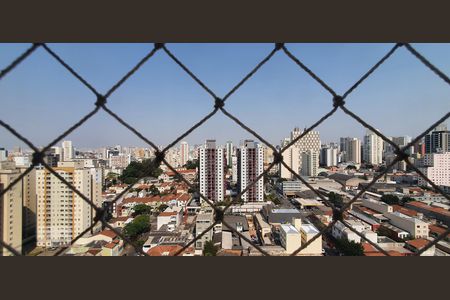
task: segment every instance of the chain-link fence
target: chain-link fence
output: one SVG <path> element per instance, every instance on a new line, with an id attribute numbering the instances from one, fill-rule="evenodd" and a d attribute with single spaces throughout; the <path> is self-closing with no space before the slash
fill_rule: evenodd
<path id="1" fill-rule="evenodd" d="M 37 166 L 42 166 L 57 178 L 92 207 L 95 212 L 95 217 L 92 225 L 71 241 L 71 245 L 100 223 L 106 228 L 112 230 L 127 243 L 133 246 L 135 251 L 143 255 L 148 255 L 140 246 L 136 245 L 121 232 L 106 222 L 107 212 L 105 208 L 96 206 L 92 200 L 88 198 L 45 162 L 45 153 L 52 147 L 95 115 L 99 110 L 103 110 L 154 149 L 155 157 L 152 162 L 153 167 L 158 167 L 163 163 L 204 200 L 214 211 L 214 222 L 204 231 L 198 234 L 188 243 L 174 255 L 180 255 L 217 224 L 221 223 L 264 255 L 270 254 L 225 221 L 224 216 L 233 204 L 239 203 L 242 195 L 251 188 L 276 165 L 283 166 L 327 204 L 333 211 L 333 219 L 327 226 L 323 226 L 316 235 L 291 254 L 296 255 L 328 231 L 338 221 L 342 222 L 346 227 L 388 257 L 388 252 L 356 230 L 343 219 L 343 213 L 381 178 L 398 162 L 403 161 L 422 178 L 431 185 L 433 189 L 450 201 L 450 196 L 428 178 L 410 161 L 407 149 L 414 145 L 428 133 L 450 116 L 450 112 L 446 113 L 439 119 L 404 147 L 400 147 L 345 106 L 345 99 L 351 93 L 364 81 L 368 79 L 377 68 L 384 63 L 401 47 L 405 48 L 428 68 L 443 80 L 450 85 L 450 79 L 410 45 L 401 43 L 396 44 L 350 88 L 342 95 L 337 93 L 311 70 L 299 59 L 291 53 L 284 43 L 276 43 L 272 51 L 261 61 L 238 83 L 224 97 L 219 97 L 207 86 L 186 66 L 174 55 L 164 43 L 155 43 L 153 49 L 104 94 L 100 93 L 45 43 L 36 43 L 31 46 L 0 73 L 0 81 L 37 49 L 42 48 L 93 93 L 95 98 L 92 111 L 86 115 L 40 150 L 24 136 L 18 132 L 10 125 L 0 119 L 0 125 L 31 148 L 34 152 L 31 166 L 0 192 L 0 198 L 17 183 Z M 282 154 L 293 145 L 331 116 L 339 109 L 362 125 L 376 134 L 395 149 L 395 158 L 383 171 L 378 174 L 348 202 L 339 208 L 334 205 L 326 197 L 311 186 L 307 181 L 288 166 L 283 160 Z M 107 103 L 108 98 L 144 64 L 158 51 L 164 52 L 212 97 L 212 111 L 167 146 L 162 151 L 149 139 L 108 108 Z M 330 94 L 330 111 L 286 145 L 279 151 L 259 134 L 247 126 L 225 108 L 227 100 L 266 63 L 277 53 L 286 55 Z M 188 181 L 172 166 L 165 160 L 165 153 L 183 139 L 199 127 L 219 111 L 228 117 L 271 149 L 274 154 L 274 161 L 243 190 L 237 195 L 224 207 L 220 207 L 200 193 L 197 186 Z M 450 234 L 449 228 L 414 254 L 420 255 Z M 148 174 L 144 174 L 115 197 L 113 202 L 117 202 L 137 183 Z M 0 244 L 15 255 L 22 255 L 4 241 L 0 239 Z M 63 248 L 54 254 L 58 256 L 68 248 Z"/>

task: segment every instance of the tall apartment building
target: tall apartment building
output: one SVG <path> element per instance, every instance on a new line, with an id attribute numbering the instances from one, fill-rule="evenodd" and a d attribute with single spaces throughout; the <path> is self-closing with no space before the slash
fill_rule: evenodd
<path id="1" fill-rule="evenodd" d="M 302 167 L 303 158 L 304 160 L 302 153 L 307 153 L 315 160 L 311 164 L 318 167 L 319 163 L 319 156 L 321 148 L 320 135 L 318 131 L 310 131 L 304 136 L 302 138 L 295 142 L 294 146 L 298 148 L 299 155 L 298 156 L 298 161 L 299 169 L 302 170 L 303 166 Z M 305 131 L 301 131 L 297 126 L 291 133 L 291 141 L 301 135 Z M 308 171 L 299 171 L 305 174 L 310 172 Z M 311 170 L 311 168 L 308 169 Z"/>
<path id="2" fill-rule="evenodd" d="M 232 182 L 237 184 L 239 176 L 238 169 L 238 158 L 235 156 L 233 156 L 232 159 Z"/>
<path id="3" fill-rule="evenodd" d="M 274 153 L 273 149 L 267 146 L 263 145 L 262 145 L 264 153 L 264 165 L 267 165 L 272 163 L 274 158 Z"/>
<path id="4" fill-rule="evenodd" d="M 391 164 L 396 157 L 395 151 L 394 147 L 387 143 L 385 143 L 385 147 L 384 158 L 386 162 L 386 166 L 387 165 Z M 409 144 L 412 140 L 412 138 L 408 136 L 402 136 L 398 137 L 391 137 L 390 140 L 394 143 L 401 148 L 402 148 Z M 406 171 L 406 162 L 402 161 L 399 161 L 393 165 L 393 169 L 404 171 Z M 411 155 L 414 153 L 414 147 L 412 146 L 407 149 L 406 150 L 407 153 Z"/>
<path id="5" fill-rule="evenodd" d="M 74 149 L 72 143 L 72 141 L 63 141 L 62 143 L 63 161 L 69 161 L 73 160 L 74 156 Z"/>
<path id="6" fill-rule="evenodd" d="M 243 191 L 246 187 L 256 180 L 256 178 L 264 171 L 264 155 L 262 146 L 252 140 L 245 140 L 237 151 L 238 165 L 238 181 L 239 191 Z M 249 190 L 242 195 L 242 201 L 249 202 L 264 201 L 264 189 L 263 176 Z"/>
<path id="7" fill-rule="evenodd" d="M 373 132 L 369 130 L 367 130 L 365 137 L 364 135 L 363 154 L 363 160 L 367 163 L 374 164 L 372 165 L 377 165 L 382 163 L 383 148 L 383 142 L 382 138 L 377 135 Z"/>
<path id="8" fill-rule="evenodd" d="M 443 153 L 429 153 L 424 155 L 420 162 L 421 167 L 419 169 L 434 183 L 439 186 L 450 186 L 450 152 Z M 430 185 L 419 176 L 418 179 L 418 185 Z"/>
<path id="9" fill-rule="evenodd" d="M 361 142 L 359 139 L 352 137 L 341 137 L 340 140 L 340 147 L 341 152 L 343 155 L 342 157 L 343 161 L 348 162 L 353 162 L 357 164 L 361 163 Z"/>
<path id="10" fill-rule="evenodd" d="M 8 151 L 4 148 L 0 148 L 0 162 L 3 161 L 7 160 L 8 155 Z"/>
<path id="11" fill-rule="evenodd" d="M 0 239 L 9 245 L 20 253 L 22 250 L 22 192 L 21 185 L 18 183 L 10 188 L 4 195 L 0 197 Z M 6 189 L 16 178 L 20 176 L 20 171 L 15 168 L 14 162 L 2 161 L 4 162 L 0 162 L 0 190 Z M 7 250 L 7 249 L 0 246 L 0 256 L 8 256 L 13 254 Z"/>
<path id="12" fill-rule="evenodd" d="M 224 151 L 223 147 L 216 147 L 216 140 L 207 140 L 203 146 L 199 148 L 199 174 L 200 192 L 211 201 L 223 201 L 225 193 L 225 165 L 226 163 Z"/>
<path id="13" fill-rule="evenodd" d="M 304 136 L 295 143 L 294 145 L 299 148 L 300 153 L 303 152 L 310 150 L 311 151 L 315 151 L 320 152 L 321 147 L 320 136 L 319 132 L 317 131 L 310 131 Z M 291 140 L 293 140 L 299 136 L 303 133 L 297 126 L 291 133 Z"/>
<path id="14" fill-rule="evenodd" d="M 321 148 L 320 157 L 320 164 L 324 166 L 330 167 L 331 166 L 336 166 L 338 163 L 338 148 L 330 145 L 325 145 Z"/>
<path id="15" fill-rule="evenodd" d="M 183 141 L 180 144 L 180 165 L 183 166 L 186 164 L 189 159 L 189 146 L 187 142 Z"/>
<path id="16" fill-rule="evenodd" d="M 299 174 L 300 169 L 299 158 L 300 154 L 299 152 L 299 148 L 293 145 L 287 149 L 282 153 L 283 161 L 294 171 L 298 174 Z M 296 178 L 284 165 L 280 164 L 279 173 L 280 173 L 280 177 L 286 179 L 292 179 Z"/>
<path id="17" fill-rule="evenodd" d="M 92 224 L 93 216 L 93 211 L 91 206 L 56 177 L 45 169 L 36 169 L 37 214 L 37 245 L 43 247 L 56 247 L 69 245 L 71 240 L 80 234 Z M 54 170 L 67 181 L 72 184 L 82 193 L 95 203 L 99 203 L 98 195 L 99 196 L 97 184 L 93 178 L 93 172 L 88 168 L 84 168 L 84 163 L 80 161 L 75 161 L 71 162 L 60 162 Z"/>
<path id="18" fill-rule="evenodd" d="M 317 176 L 319 167 L 319 152 L 315 151 L 307 150 L 309 151 L 306 151 L 301 154 L 302 162 L 301 175 L 306 176 Z"/>
<path id="19" fill-rule="evenodd" d="M 432 131 L 426 135 L 424 139 L 425 143 L 425 153 L 429 153 L 448 152 L 450 151 L 450 132 L 445 124 L 443 123 L 438 126 Z"/>
<path id="20" fill-rule="evenodd" d="M 22 191 L 22 197 L 21 201 L 23 206 L 23 213 L 22 217 L 23 223 L 23 232 L 22 237 L 24 242 L 35 237 L 36 233 L 36 214 L 37 210 L 36 187 L 36 170 L 34 169 L 23 177 L 19 184 Z M 23 173 L 28 169 L 23 167 L 16 168 L 22 173 Z"/>
<path id="21" fill-rule="evenodd" d="M 231 141 L 227 141 L 225 148 L 226 150 L 226 157 L 227 165 L 230 169 L 232 166 L 232 157 L 234 153 L 233 148 L 233 143 Z"/>

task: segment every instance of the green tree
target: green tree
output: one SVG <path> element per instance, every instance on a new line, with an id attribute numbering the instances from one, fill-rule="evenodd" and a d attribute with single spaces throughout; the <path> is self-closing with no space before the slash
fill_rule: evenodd
<path id="1" fill-rule="evenodd" d="M 363 256 L 364 254 L 364 249 L 361 243 L 357 243 L 352 241 L 348 241 L 347 239 L 342 238 L 340 239 L 336 239 L 335 244 L 337 249 L 346 256 Z"/>
<path id="2" fill-rule="evenodd" d="M 154 185 L 153 185 L 149 188 L 149 192 L 152 194 L 150 195 L 160 195 L 160 192 L 158 188 Z"/>
<path id="3" fill-rule="evenodd" d="M 415 199 L 407 196 L 406 196 L 402 198 L 401 201 L 401 205 L 403 205 L 408 202 L 415 201 Z"/>
<path id="4" fill-rule="evenodd" d="M 199 165 L 199 164 L 198 160 L 194 159 L 195 160 L 188 160 L 184 166 L 187 169 L 197 169 Z"/>
<path id="5" fill-rule="evenodd" d="M 400 204 L 400 200 L 397 196 L 389 194 L 386 194 L 381 197 L 381 201 L 382 201 L 390 205 L 398 205 Z"/>
<path id="6" fill-rule="evenodd" d="M 158 211 L 160 212 L 164 211 L 167 207 L 168 209 L 168 205 L 164 204 L 162 204 L 158 207 Z"/>
<path id="7" fill-rule="evenodd" d="M 216 256 L 218 251 L 219 250 L 217 246 L 214 245 L 213 241 L 206 241 L 204 246 L 203 253 L 204 256 Z"/>
<path id="8" fill-rule="evenodd" d="M 343 205 L 343 200 L 342 196 L 336 193 L 332 192 L 331 191 L 328 195 L 328 200 L 334 205 L 339 208 L 341 208 Z"/>
<path id="9" fill-rule="evenodd" d="M 135 217 L 141 215 L 147 215 L 151 213 L 151 207 L 145 204 L 138 204 L 133 207 L 133 216 Z"/>
<path id="10" fill-rule="evenodd" d="M 139 215 L 131 222 L 126 225 L 123 230 L 125 236 L 133 240 L 137 238 L 140 234 L 147 232 L 150 230 L 150 219 L 149 215 Z"/>
<path id="11" fill-rule="evenodd" d="M 158 166 L 154 165 L 153 161 L 152 159 L 148 159 L 141 162 L 132 161 L 123 171 L 122 174 L 119 178 L 123 183 L 130 184 L 135 183 L 137 180 L 143 177 L 158 177 L 162 174 L 162 170 Z"/>

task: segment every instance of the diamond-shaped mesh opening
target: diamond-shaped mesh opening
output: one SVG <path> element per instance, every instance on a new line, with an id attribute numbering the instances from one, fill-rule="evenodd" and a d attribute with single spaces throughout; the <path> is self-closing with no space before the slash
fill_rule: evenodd
<path id="1" fill-rule="evenodd" d="M 369 123 L 346 107 L 345 102 L 346 98 L 381 65 L 385 63 L 394 52 L 403 47 L 446 83 L 450 85 L 450 79 L 409 44 L 397 44 L 343 94 L 338 93 L 303 62 L 299 59 L 283 43 L 277 43 L 267 55 L 258 63 L 228 92 L 222 96 L 215 93 L 198 77 L 164 44 L 157 44 L 128 72 L 104 94 L 99 92 L 61 57 L 53 50 L 45 44 L 33 44 L 0 72 L 1 81 L 38 48 L 43 49 L 94 94 L 95 100 L 92 104 L 92 110 L 72 126 L 64 131 L 47 145 L 41 149 L 37 147 L 5 121 L 0 121 L 0 125 L 31 148 L 34 152 L 31 166 L 23 172 L 21 176 L 6 187 L 1 186 L 0 196 L 4 196 L 9 191 L 24 177 L 32 171 L 34 167 L 44 169 L 57 178 L 92 209 L 95 215 L 91 224 L 69 242 L 67 246 L 73 246 L 87 233 L 95 227 L 100 226 L 112 235 L 120 237 L 124 243 L 142 255 L 148 255 L 142 246 L 107 221 L 107 208 L 98 206 L 71 183 L 51 167 L 45 159 L 46 154 L 49 149 L 102 110 L 108 114 L 152 148 L 154 153 L 150 168 L 157 168 L 162 164 L 202 199 L 205 207 L 210 207 L 207 227 L 197 231 L 192 239 L 172 254 L 177 255 L 184 254 L 199 243 L 202 239 L 219 225 L 224 226 L 229 229 L 233 237 L 239 238 L 247 252 L 258 251 L 265 256 L 270 254 L 253 240 L 252 236 L 243 233 L 231 221 L 229 211 L 233 204 L 240 202 L 243 195 L 276 166 L 282 165 L 322 200 L 333 209 L 332 219 L 326 226 L 315 220 L 318 230 L 315 235 L 311 236 L 297 249 L 289 254 L 296 255 L 305 251 L 324 235 L 328 235 L 333 226 L 339 222 L 366 242 L 385 255 L 391 255 L 350 225 L 344 217 L 352 205 L 398 162 L 403 161 L 431 186 L 435 191 L 443 195 L 446 199 L 450 198 L 442 189 L 426 177 L 424 173 L 411 163 L 406 149 L 411 146 L 450 116 L 450 112 L 446 112 L 442 117 L 404 147 L 400 147 Z M 331 202 L 328 195 L 319 193 L 283 161 L 283 153 L 292 145 L 334 114 L 338 110 L 340 110 L 377 135 L 393 149 L 395 156 L 384 170 L 380 172 L 349 201 L 338 207 Z M 279 150 L 275 149 L 264 137 L 263 133 L 256 132 L 233 114 L 227 107 L 227 101 L 267 62 L 278 52 L 278 55 L 285 55 L 329 94 L 329 112 L 320 118 L 296 138 Z M 169 57 L 211 97 L 211 112 L 199 120 L 176 139 L 165 147 L 158 147 L 151 137 L 147 137 L 109 108 L 107 99 L 118 89 L 157 52 Z M 221 113 L 241 127 L 267 147 L 273 150 L 273 161 L 243 190 L 225 205 L 218 205 L 200 193 L 198 185 L 184 177 L 166 159 L 167 151 L 181 141 L 217 113 Z M 428 243 L 414 254 L 420 255 L 446 237 L 450 232 L 450 228 L 437 234 L 434 240 Z M 118 200 L 149 174 L 142 174 L 142 176 L 124 188 L 110 203 L 115 204 Z M 0 245 L 16 255 L 21 254 L 5 241 L 1 240 Z M 53 255 L 58 255 L 71 250 L 64 246 Z"/>

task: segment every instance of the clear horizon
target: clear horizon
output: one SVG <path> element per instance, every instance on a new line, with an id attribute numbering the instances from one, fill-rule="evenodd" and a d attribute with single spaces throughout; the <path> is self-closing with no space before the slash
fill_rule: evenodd
<path id="1" fill-rule="evenodd" d="M 40 48 L 0 81 L 0 118 L 28 138 L 37 146 L 44 146 L 94 108 L 95 99 L 92 93 L 42 49 Z M 417 136 L 450 109 L 450 90 L 446 84 L 405 49 L 400 48 L 346 99 L 346 107 L 388 136 Z M 157 145 L 167 145 L 211 111 L 214 103 L 212 97 L 208 94 L 163 52 L 157 52 L 108 99 L 108 107 Z M 277 146 L 294 127 L 307 128 L 332 109 L 331 97 L 323 88 L 283 53 L 279 52 L 226 101 L 225 108 L 268 141 Z M 218 96 L 223 96 L 273 49 L 273 44 L 166 44 L 169 49 Z M 338 93 L 342 94 L 392 48 L 394 44 L 286 44 L 288 49 Z M 153 44 L 47 44 L 101 93 L 107 91 L 144 56 L 152 49 Z M 115 145 L 142 147 L 151 147 L 101 110 L 92 118 L 65 138 L 72 141 L 77 149 L 92 149 Z M 244 139 L 257 139 L 219 112 L 185 139 L 190 145 L 201 144 L 207 139 L 215 138 L 220 145 L 231 139 L 235 144 Z M 362 139 L 366 129 L 339 109 L 333 116 L 316 128 L 320 133 L 322 143 L 339 142 L 340 137 L 350 136 Z M 450 73 L 450 44 L 412 44 L 415 48 L 445 73 Z M 4 68 L 29 46 L 28 44 L 0 44 L 0 69 Z M 10 150 L 17 146 L 25 145 L 0 126 L 0 146 Z"/>

